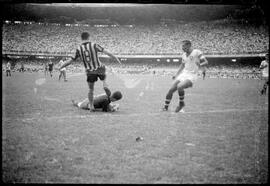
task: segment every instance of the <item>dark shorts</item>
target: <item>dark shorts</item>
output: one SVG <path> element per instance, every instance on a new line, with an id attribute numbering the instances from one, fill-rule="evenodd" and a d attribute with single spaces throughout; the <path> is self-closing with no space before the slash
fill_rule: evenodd
<path id="1" fill-rule="evenodd" d="M 50 73 L 52 71 L 54 70 L 51 68 L 49 68 Z"/>
<path id="2" fill-rule="evenodd" d="M 86 72 L 87 74 L 87 82 L 93 83 L 97 81 L 99 77 L 100 80 L 105 80 L 106 76 L 106 70 L 105 66 L 101 66 L 103 67 L 100 67 L 96 70 L 92 71 L 88 71 Z"/>

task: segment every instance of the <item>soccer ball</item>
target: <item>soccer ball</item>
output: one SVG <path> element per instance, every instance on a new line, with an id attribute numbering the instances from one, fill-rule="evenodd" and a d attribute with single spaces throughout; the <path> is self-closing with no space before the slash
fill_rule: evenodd
<path id="1" fill-rule="evenodd" d="M 137 137 L 136 139 L 137 143 L 138 141 L 142 141 L 144 139 L 141 137 Z"/>

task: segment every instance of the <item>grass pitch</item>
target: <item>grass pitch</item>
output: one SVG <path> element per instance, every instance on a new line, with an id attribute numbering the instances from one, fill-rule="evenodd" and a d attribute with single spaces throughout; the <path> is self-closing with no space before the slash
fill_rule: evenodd
<path id="1" fill-rule="evenodd" d="M 161 112 L 160 109 L 163 105 L 166 93 L 172 82 L 171 77 L 167 76 L 137 75 L 126 75 L 116 76 L 112 74 L 108 74 L 108 83 L 112 91 L 119 90 L 123 93 L 123 99 L 119 101 L 120 110 L 114 113 L 90 112 L 73 107 L 70 99 L 81 100 L 87 97 L 88 90 L 85 74 L 68 74 L 68 82 L 58 81 L 58 74 L 54 73 L 53 78 L 47 76 L 45 81 L 40 79 L 45 78 L 43 73 L 22 73 L 14 72 L 11 77 L 2 76 L 2 176 L 2 180 L 6 183 L 171 183 L 266 183 L 268 176 L 268 98 L 258 93 L 264 82 L 258 80 L 214 79 L 198 80 L 194 87 L 186 90 L 185 99 L 185 113 L 172 113 L 178 102 L 178 96 L 175 92 L 169 112 Z M 103 93 L 101 82 L 97 82 L 95 88 L 95 94 Z M 135 86 L 127 88 L 125 84 L 127 80 L 139 82 Z M 135 140 L 138 136 L 143 137 L 142 141 Z"/>

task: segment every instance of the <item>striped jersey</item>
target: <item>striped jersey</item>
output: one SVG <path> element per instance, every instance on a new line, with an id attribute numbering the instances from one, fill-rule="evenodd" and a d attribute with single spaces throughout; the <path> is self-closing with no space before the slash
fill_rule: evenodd
<path id="1" fill-rule="evenodd" d="M 95 70 L 100 67 L 103 66 L 98 57 L 98 52 L 103 52 L 104 48 L 97 44 L 90 42 L 85 42 L 78 46 L 77 50 L 76 48 L 76 53 L 74 59 L 75 60 L 79 57 L 80 57 L 84 64 L 85 69 L 88 70 L 92 71 Z"/>

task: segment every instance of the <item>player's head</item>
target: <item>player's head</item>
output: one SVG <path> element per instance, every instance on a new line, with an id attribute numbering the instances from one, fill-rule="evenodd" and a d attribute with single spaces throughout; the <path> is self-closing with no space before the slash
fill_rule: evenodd
<path id="1" fill-rule="evenodd" d="M 189 52 L 190 49 L 192 45 L 190 40 L 183 40 L 182 43 L 182 50 L 185 52 Z"/>
<path id="2" fill-rule="evenodd" d="M 122 97 L 122 93 L 119 91 L 115 91 L 111 96 L 110 98 L 112 102 L 120 100 Z"/>
<path id="3" fill-rule="evenodd" d="M 81 39 L 84 40 L 88 40 L 89 38 L 89 33 L 87 32 L 83 32 L 81 35 Z"/>

